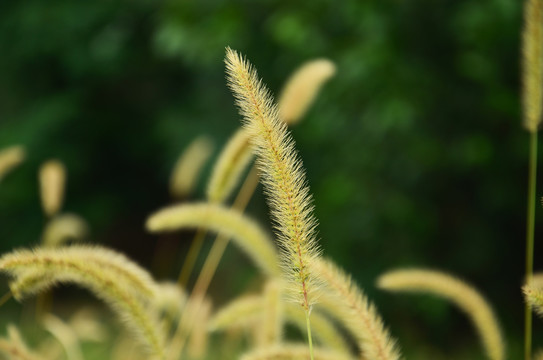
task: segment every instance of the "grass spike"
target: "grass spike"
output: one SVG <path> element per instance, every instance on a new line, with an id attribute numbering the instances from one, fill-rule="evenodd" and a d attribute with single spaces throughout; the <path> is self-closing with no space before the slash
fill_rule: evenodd
<path id="1" fill-rule="evenodd" d="M 193 140 L 182 153 L 174 166 L 170 180 L 170 193 L 175 198 L 185 198 L 192 192 L 197 182 L 202 169 L 213 153 L 214 147 L 212 140 L 208 136 L 202 135 Z"/>
<path id="2" fill-rule="evenodd" d="M 283 252 L 283 266 L 292 284 L 297 284 L 298 301 L 307 312 L 314 301 L 312 287 L 316 280 L 309 271 L 307 267 L 319 253 L 316 238 L 316 221 L 312 212 L 312 199 L 306 182 L 303 168 L 294 146 L 294 141 L 288 132 L 286 124 L 280 120 L 278 111 L 268 90 L 259 78 L 253 67 L 236 52 L 228 48 L 225 59 L 229 86 L 234 94 L 237 104 L 244 119 L 244 128 L 248 133 L 257 155 L 257 160 L 262 173 L 261 180 L 264 185 L 271 211 L 272 217 L 276 225 L 278 240 Z"/>
<path id="3" fill-rule="evenodd" d="M 149 217 L 146 224 L 146 229 L 152 232 L 169 231 L 186 228 L 205 228 L 226 235 L 234 240 L 267 275 L 278 276 L 279 270 L 277 256 L 273 243 L 269 236 L 254 222 L 239 212 L 217 204 L 203 203 L 195 204 L 178 205 L 160 210 Z"/>
<path id="4" fill-rule="evenodd" d="M 313 263 L 312 269 L 324 282 L 325 288 L 330 290 L 335 297 L 339 319 L 356 338 L 363 357 L 368 360 L 396 360 L 400 359 L 400 353 L 391 337 L 389 333 L 385 328 L 382 320 L 378 313 L 376 308 L 353 282 L 351 278 L 338 268 L 331 261 L 320 259 Z"/>
<path id="5" fill-rule="evenodd" d="M 41 291 L 45 288 L 58 283 L 74 283 L 88 289 L 105 302 L 127 323 L 127 327 L 135 333 L 142 344 L 146 346 L 155 357 L 163 358 L 163 335 L 160 331 L 152 309 L 144 299 L 144 297 L 138 297 L 128 281 L 120 276 L 124 272 L 119 272 L 116 263 L 106 267 L 107 262 L 117 257 L 102 258 L 101 261 L 97 261 L 91 247 L 87 248 L 81 253 L 89 255 L 83 258 L 71 255 L 78 253 L 71 251 L 74 247 L 69 248 L 51 249 L 20 250 L 4 255 L 0 259 L 0 270 L 9 274 L 13 277 L 15 283 L 29 271 L 35 276 L 41 273 L 41 277 L 28 288 L 20 287 L 16 291 L 12 290 L 19 300 L 24 297 Z M 104 254 L 105 252 L 99 249 L 99 253 Z"/>
<path id="6" fill-rule="evenodd" d="M 51 217 L 59 212 L 63 204 L 66 179 L 66 169 L 63 163 L 58 160 L 54 159 L 46 162 L 40 167 L 39 174 L 40 191 L 43 211 L 47 216 Z"/>
<path id="7" fill-rule="evenodd" d="M 43 232 L 42 239 L 42 245 L 49 247 L 57 247 L 69 241 L 81 241 L 86 237 L 89 232 L 88 226 L 84 219 L 77 215 L 73 214 L 63 214 L 56 216 L 48 222 Z"/>
<path id="8" fill-rule="evenodd" d="M 524 20 L 522 57 L 523 65 L 523 94 L 524 116 L 524 127 L 530 132 L 536 132 L 541 121 L 543 86 L 543 4 L 542 0 L 526 0 L 524 10 Z"/>
<path id="9" fill-rule="evenodd" d="M 29 350 L 27 346 L 24 342 L 18 329 L 15 325 L 11 324 L 7 325 L 8 334 L 7 338 L 0 338 L 0 354 L 6 355 L 7 359 L 16 360 L 41 360 L 42 358 L 33 352 Z"/>
<path id="10" fill-rule="evenodd" d="M 476 289 L 462 281 L 448 274 L 436 271 L 423 269 L 413 269 L 411 270 L 402 270 L 392 271 L 380 276 L 377 282 L 379 288 L 391 291 L 406 292 L 418 292 L 429 293 L 446 299 L 452 302 L 468 315 L 478 332 L 485 350 L 487 357 L 492 360 L 503 360 L 505 357 L 504 342 L 496 317 L 489 304 Z"/>
<path id="11" fill-rule="evenodd" d="M 25 151 L 23 147 L 18 145 L 16 145 L 0 150 L 0 183 L 4 177 L 13 169 L 25 160 Z"/>
<path id="12" fill-rule="evenodd" d="M 290 76 L 281 92 L 278 102 L 279 114 L 280 118 L 289 125 L 298 123 L 305 114 L 314 101 L 320 89 L 336 72 L 336 67 L 334 63 L 327 59 L 314 59 L 303 64 Z"/>

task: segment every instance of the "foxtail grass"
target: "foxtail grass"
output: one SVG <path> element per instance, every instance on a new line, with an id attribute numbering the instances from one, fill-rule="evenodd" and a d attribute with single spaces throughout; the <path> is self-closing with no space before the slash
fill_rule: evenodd
<path id="1" fill-rule="evenodd" d="M 256 223 L 234 210 L 215 204 L 200 203 L 196 204 L 180 205 L 161 210 L 149 217 L 146 226 L 150 232 L 169 231 L 186 228 L 205 228 L 225 235 L 235 240 L 236 242 L 265 273 L 271 276 L 277 276 L 279 272 L 277 255 L 271 239 Z"/>
<path id="2" fill-rule="evenodd" d="M 369 302 L 365 295 L 353 282 L 351 278 L 338 268 L 330 261 L 322 259 L 318 259 L 312 263 L 311 269 L 323 280 L 325 289 L 331 292 L 335 298 L 336 306 L 336 313 L 341 321 L 357 339 L 358 346 L 364 359 L 371 360 L 396 360 L 400 359 L 400 354 L 395 342 L 391 337 L 376 309 L 375 305 Z"/>
<path id="3" fill-rule="evenodd" d="M 315 100 L 316 96 L 323 85 L 328 80 L 335 74 L 336 70 L 334 63 L 327 59 L 315 59 L 305 63 L 292 74 L 283 88 L 278 101 L 279 115 L 281 119 L 290 125 L 299 122 L 300 120 Z"/>
<path id="4" fill-rule="evenodd" d="M 60 246 L 69 241 L 76 242 L 82 241 L 87 235 L 89 231 L 87 223 L 80 216 L 73 214 L 61 214 L 51 219 L 47 224 L 43 232 L 42 239 L 42 245 L 49 247 L 55 247 Z"/>
<path id="5" fill-rule="evenodd" d="M 316 239 L 316 222 L 312 210 L 312 200 L 305 178 L 303 167 L 295 149 L 294 141 L 288 132 L 286 124 L 280 120 L 279 113 L 269 91 L 264 85 L 251 65 L 236 52 L 228 48 L 225 60 L 227 72 L 228 84 L 233 93 L 243 118 L 244 128 L 248 133 L 256 152 L 258 165 L 262 173 L 261 178 L 271 210 L 271 215 L 277 230 L 277 236 L 282 252 L 282 266 L 296 294 L 295 299 L 306 311 L 308 330 L 308 339 L 311 356 L 313 360 L 312 343 L 309 316 L 310 306 L 315 302 L 314 293 L 317 281 L 308 269 L 308 265 L 320 255 Z"/>
<path id="6" fill-rule="evenodd" d="M 94 250 L 90 247 L 78 249 L 70 248 L 49 249 L 21 250 L 4 255 L 0 258 L 0 271 L 7 273 L 13 277 L 10 287 L 16 299 L 21 300 L 26 297 L 40 292 L 59 283 L 73 283 L 88 289 L 98 297 L 103 300 L 113 309 L 151 354 L 159 358 L 163 358 L 164 342 L 153 309 L 149 306 L 149 296 L 134 289 L 135 284 L 146 284 L 149 274 L 140 279 L 139 274 L 146 273 L 142 268 L 134 271 L 137 266 L 129 263 L 120 256 L 100 256 L 108 253 L 102 249 Z"/>
<path id="7" fill-rule="evenodd" d="M 16 145 L 0 150 L 0 183 L 4 177 L 13 169 L 25 160 L 25 151 L 22 146 Z"/>
<path id="8" fill-rule="evenodd" d="M 393 271 L 383 274 L 377 281 L 378 287 L 389 291 L 400 292 L 419 292 L 432 294 L 446 299 L 452 302 L 461 310 L 467 314 L 479 334 L 482 343 L 487 357 L 492 360 L 503 360 L 505 357 L 504 340 L 496 317 L 489 304 L 479 292 L 471 286 L 464 282 L 448 274 L 436 271 L 423 269 L 413 269 L 411 270 L 401 270 Z"/>
<path id="9" fill-rule="evenodd" d="M 64 197 L 66 178 L 66 168 L 59 160 L 49 160 L 40 167 L 39 174 L 40 191 L 43 211 L 49 218 L 58 213 L 62 206 Z"/>
<path id="10" fill-rule="evenodd" d="M 537 163 L 537 153 L 538 131 L 541 122 L 543 83 L 543 0 L 526 0 L 524 10 L 524 22 L 522 58 L 523 106 L 524 119 L 523 124 L 530 134 L 527 215 L 526 246 L 526 281 L 530 284 L 533 271 L 533 267 L 536 189 Z M 531 360 L 532 336 L 532 313 L 527 305 L 525 311 L 525 360 Z"/>
<path id="11" fill-rule="evenodd" d="M 7 338 L 0 338 L 0 354 L 3 354 L 7 359 L 16 360 L 41 360 L 42 358 L 37 354 L 30 350 L 24 342 L 21 336 L 19 331 L 15 325 L 11 324 L 7 326 L 8 334 Z"/>
<path id="12" fill-rule="evenodd" d="M 175 165 L 170 180 L 170 193 L 175 198 L 185 198 L 192 192 L 195 185 L 204 166 L 209 159 L 213 152 L 214 146 L 212 140 L 206 136 L 203 135 L 193 140 L 180 156 Z"/>

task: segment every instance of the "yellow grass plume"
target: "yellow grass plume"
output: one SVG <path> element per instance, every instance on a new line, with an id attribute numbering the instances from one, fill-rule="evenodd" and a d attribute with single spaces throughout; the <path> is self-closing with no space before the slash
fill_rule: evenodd
<path id="1" fill-rule="evenodd" d="M 536 313 L 542 317 L 543 317 L 543 289 L 537 288 L 527 285 L 522 288 L 524 294 L 525 300 Z"/>
<path id="2" fill-rule="evenodd" d="M 11 291 L 17 299 L 40 292 L 49 287 L 59 283 L 74 283 L 88 289 L 105 302 L 126 322 L 127 328 L 135 333 L 142 344 L 146 345 L 151 354 L 159 358 L 163 358 L 163 335 L 160 331 L 153 309 L 149 306 L 149 300 L 134 286 L 148 282 L 146 278 L 135 279 L 145 270 L 133 271 L 137 266 L 130 263 L 120 255 L 107 256 L 110 252 L 97 248 L 72 246 L 66 248 L 50 249 L 20 250 L 4 255 L 0 259 L 0 271 L 5 272 L 12 276 L 13 280 L 10 284 Z"/>
<path id="3" fill-rule="evenodd" d="M 249 139 L 247 133 L 242 129 L 238 129 L 232 137 L 228 141 L 218 158 L 213 168 L 209 181 L 207 189 L 207 199 L 212 202 L 222 203 L 229 197 L 236 186 L 239 182 L 241 177 L 253 158 L 251 147 L 249 145 Z"/>
<path id="4" fill-rule="evenodd" d="M 281 119 L 290 125 L 298 122 L 303 116 L 314 101 L 318 92 L 325 82 L 335 74 L 336 70 L 334 63 L 327 59 L 315 59 L 304 64 L 291 75 L 283 89 L 278 101 L 279 115 Z"/>
<path id="5" fill-rule="evenodd" d="M 543 2 L 540 0 L 527 0 L 525 4 L 523 39 L 523 83 L 524 127 L 531 132 L 537 132 L 541 120 L 542 103 L 543 60 Z"/>
<path id="6" fill-rule="evenodd" d="M 74 360 L 83 360 L 84 358 L 77 334 L 74 333 L 72 328 L 59 318 L 51 314 L 44 314 L 43 325 L 46 330 L 54 336 L 63 347 L 67 357 L 67 359 Z"/>
<path id="7" fill-rule="evenodd" d="M 69 241 L 81 241 L 88 235 L 88 226 L 84 219 L 77 215 L 73 214 L 62 214 L 55 217 L 49 221 L 44 230 L 42 237 L 42 245 L 50 247 L 57 247 Z"/>
<path id="8" fill-rule="evenodd" d="M 63 203 L 66 179 L 66 168 L 59 160 L 49 160 L 40 167 L 39 174 L 40 191 L 41 195 L 42 207 L 45 214 L 50 217 L 56 214 L 61 208 Z"/>
<path id="9" fill-rule="evenodd" d="M 16 360 L 38 360 L 42 359 L 42 358 L 30 350 L 24 342 L 16 326 L 10 323 L 7 328 L 8 330 L 8 334 L 7 338 L 0 338 L 0 354 L 3 354 L 7 359 Z"/>
<path id="10" fill-rule="evenodd" d="M 263 303 L 261 295 L 245 295 L 234 300 L 220 309 L 211 319 L 209 325 L 209 331 L 219 331 L 234 328 L 241 328 L 260 321 L 260 315 L 263 309 Z"/>
<path id="11" fill-rule="evenodd" d="M 185 198 L 191 193 L 194 187 L 197 182 L 202 169 L 212 154 L 214 147 L 213 143 L 209 137 L 205 136 L 200 136 L 191 142 L 181 155 L 175 165 L 170 180 L 170 192 L 173 197 L 178 198 Z"/>
<path id="12" fill-rule="evenodd" d="M 153 232 L 169 231 L 186 228 L 204 228 L 231 237 L 236 244 L 241 247 L 264 273 L 276 277 L 279 273 L 278 260 L 275 248 L 269 236 L 254 222 L 239 212 L 217 204 L 198 203 L 192 204 L 172 206 L 159 211 L 149 217 L 146 224 L 147 230 Z"/>
<path id="13" fill-rule="evenodd" d="M 301 161 L 296 153 L 294 141 L 288 132 L 286 124 L 280 120 L 279 113 L 268 90 L 259 78 L 253 67 L 236 52 L 228 48 L 226 52 L 226 64 L 228 83 L 235 97 L 237 105 L 243 118 L 244 126 L 256 151 L 258 164 L 262 172 L 261 179 L 265 189 L 277 231 L 277 236 L 282 252 L 283 268 L 295 293 L 295 299 L 309 314 L 309 308 L 315 301 L 313 294 L 318 280 L 310 273 L 308 266 L 319 254 L 316 238 L 316 221 L 313 214 L 312 200 Z"/>
<path id="14" fill-rule="evenodd" d="M 267 348 L 257 349 L 249 352 L 243 355 L 239 360 L 305 360 L 309 359 L 310 355 L 309 351 L 306 345 L 296 344 L 282 344 Z M 348 360 L 352 359 L 350 356 L 342 353 L 331 350 L 315 348 L 314 355 L 314 360 Z"/>
<path id="15" fill-rule="evenodd" d="M 13 146 L 8 148 L 0 150 L 0 183 L 4 177 L 14 168 L 24 161 L 25 155 L 25 149 L 21 146 Z"/>
<path id="16" fill-rule="evenodd" d="M 351 278 L 338 268 L 332 262 L 322 259 L 313 262 L 311 269 L 324 281 L 324 287 L 336 297 L 339 319 L 350 331 L 356 338 L 363 357 L 369 360 L 395 360 L 400 359 L 400 355 L 394 341 L 385 328 L 376 308 L 353 282 Z"/>
<path id="17" fill-rule="evenodd" d="M 414 269 L 412 270 L 399 270 L 389 272 L 379 277 L 378 282 L 379 287 L 386 290 L 404 292 L 418 292 L 429 293 L 446 299 L 452 302 L 468 315 L 476 328 L 482 341 L 485 351 L 489 359 L 496 360 L 503 360 L 505 356 L 504 343 L 498 323 L 494 314 L 490 306 L 477 290 L 464 282 L 448 274 L 436 271 L 420 269 Z"/>

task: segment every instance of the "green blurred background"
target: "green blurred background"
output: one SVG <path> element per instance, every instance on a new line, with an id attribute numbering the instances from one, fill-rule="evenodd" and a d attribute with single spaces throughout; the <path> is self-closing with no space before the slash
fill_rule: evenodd
<path id="1" fill-rule="evenodd" d="M 93 241 L 119 249 L 149 268 L 160 278 L 174 278 L 193 234 L 183 233 L 169 245 L 180 254 L 173 269 L 164 270 L 151 255 L 157 246 L 157 237 L 146 234 L 142 226 L 149 213 L 171 202 L 168 192 L 168 177 L 178 155 L 197 135 L 208 134 L 216 143 L 215 157 L 240 120 L 224 80 L 223 52 L 227 45 L 246 54 L 274 93 L 278 93 L 285 79 L 299 64 L 316 57 L 326 57 L 337 63 L 338 73 L 324 88 L 305 119 L 293 131 L 315 200 L 320 240 L 325 253 L 349 271 L 377 304 L 408 358 L 482 359 L 476 335 L 463 315 L 445 302 L 429 297 L 384 294 L 373 287 L 377 276 L 388 269 L 406 266 L 436 267 L 461 276 L 476 285 L 495 306 L 509 340 L 510 358 L 520 358 L 523 323 L 523 305 L 520 290 L 523 275 L 528 137 L 521 127 L 519 68 L 521 2 L 516 0 L 359 0 L 294 2 L 285 0 L 245 1 L 144 1 L 0 1 L 0 148 L 22 143 L 27 149 L 29 159 L 0 184 L 0 252 L 38 243 L 45 220 L 40 208 L 36 171 L 42 162 L 53 157 L 62 160 L 69 170 L 65 210 L 82 215 L 91 224 Z M 210 291 L 217 307 L 231 299 L 255 282 L 255 268 L 233 247 L 228 251 Z M 247 211 L 268 227 L 267 207 L 259 191 Z M 542 234 L 541 211 L 537 209 L 536 270 L 542 265 L 537 238 Z M 205 170 L 194 198 L 202 200 L 210 164 Z M 535 343 L 543 346 L 543 322 L 535 320 Z M 17 308 L 13 301 L 3 309 Z"/>

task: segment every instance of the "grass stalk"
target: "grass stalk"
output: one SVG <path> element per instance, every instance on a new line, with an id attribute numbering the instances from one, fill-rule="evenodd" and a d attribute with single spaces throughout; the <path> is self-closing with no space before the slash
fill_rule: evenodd
<path id="1" fill-rule="evenodd" d="M 178 279 L 178 283 L 182 288 L 186 288 L 191 275 L 197 258 L 200 251 L 207 232 L 204 228 L 199 228 L 196 233 L 192 241 L 187 255 L 180 272 Z"/>
<path id="2" fill-rule="evenodd" d="M 306 322 L 308 339 L 310 355 L 310 359 L 313 360 L 314 360 L 313 345 L 312 341 L 311 328 L 310 322 L 309 311 L 305 311 L 306 317 Z"/>
<path id="3" fill-rule="evenodd" d="M 205 294 L 214 275 L 224 252 L 229 242 L 228 237 L 218 234 L 206 259 L 201 272 L 198 277 L 187 304 L 197 304 L 194 313 L 198 313 L 204 299 Z M 169 359 L 173 359 L 181 353 L 187 338 L 193 325 L 195 318 L 191 314 L 183 313 L 177 325 L 177 329 L 172 337 L 171 345 L 168 353 Z M 246 207 L 253 194 L 259 182 L 259 178 L 257 168 L 253 165 L 240 190 L 233 203 L 232 208 L 242 212 Z"/>
<path id="4" fill-rule="evenodd" d="M 537 170 L 537 147 L 538 131 L 530 131 L 529 173 L 528 182 L 527 220 L 526 243 L 526 257 L 525 261 L 526 265 L 526 283 L 530 285 L 533 275 L 534 237 L 535 227 L 536 184 Z M 525 304 L 525 360 L 531 360 L 532 338 L 532 312 L 529 305 Z"/>

